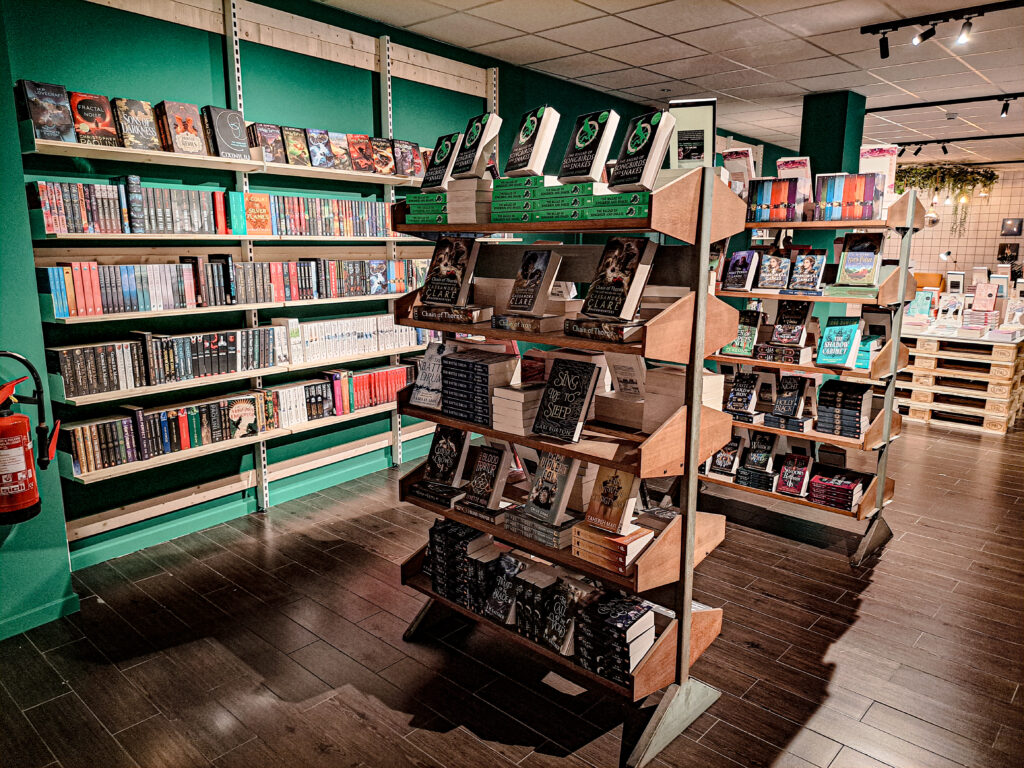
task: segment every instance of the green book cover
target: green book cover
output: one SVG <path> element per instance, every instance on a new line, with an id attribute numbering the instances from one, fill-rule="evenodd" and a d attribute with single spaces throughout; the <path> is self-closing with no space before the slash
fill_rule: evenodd
<path id="1" fill-rule="evenodd" d="M 247 233 L 246 224 L 246 213 L 243 193 L 229 190 L 226 194 L 226 199 L 228 210 L 228 222 L 232 234 L 237 235 L 243 235 Z"/>
<path id="2" fill-rule="evenodd" d="M 761 320 L 761 312 L 754 310 L 740 310 L 737 338 L 722 348 L 722 354 L 752 357 Z"/>
<path id="3" fill-rule="evenodd" d="M 822 333 L 817 356 L 817 364 L 824 366 L 850 366 L 859 347 L 859 330 L 861 321 L 861 317 L 830 317 Z"/>

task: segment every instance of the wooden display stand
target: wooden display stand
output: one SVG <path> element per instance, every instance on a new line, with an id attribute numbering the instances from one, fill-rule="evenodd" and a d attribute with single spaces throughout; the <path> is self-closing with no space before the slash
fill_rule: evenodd
<path id="1" fill-rule="evenodd" d="M 685 488 L 680 513 L 626 569 L 618 573 L 572 556 L 571 549 L 556 550 L 476 518 L 406 495 L 408 487 L 422 475 L 419 467 L 400 480 L 401 499 L 491 535 L 512 546 L 633 593 L 674 584 L 676 618 L 663 627 L 654 645 L 631 674 L 631 686 L 621 686 L 586 670 L 566 658 L 433 593 L 429 579 L 422 574 L 422 549 L 402 565 L 402 581 L 431 598 L 405 633 L 410 641 L 440 608 L 458 612 L 499 632 L 502 639 L 524 645 L 576 678 L 635 703 L 658 691 L 665 691 L 646 728 L 635 741 L 623 742 L 621 764 L 636 767 L 645 765 L 714 702 L 719 692 L 689 676 L 690 666 L 721 631 L 722 611 L 695 604 L 690 599 L 694 566 L 725 537 L 724 516 L 697 513 L 697 466 L 730 439 L 732 419 L 727 414 L 700 405 L 703 376 L 688 376 L 686 402 L 651 434 L 622 430 L 595 423 L 586 424 L 580 442 L 568 443 L 534 434 L 519 437 L 409 405 L 410 387 L 399 393 L 399 413 L 610 467 L 620 468 L 646 478 L 682 476 Z M 418 291 L 396 302 L 397 324 L 598 351 L 627 352 L 700 369 L 705 356 L 736 336 L 739 313 L 708 294 L 710 242 L 741 231 L 745 206 L 713 173 L 698 169 L 651 193 L 651 216 L 646 219 L 565 222 L 419 226 L 405 224 L 405 204 L 395 204 L 395 229 L 404 232 L 476 233 L 494 227 L 510 233 L 616 232 L 643 233 L 655 231 L 694 243 L 698 246 L 659 246 L 648 285 L 688 286 L 691 290 L 646 323 L 640 340 L 629 345 L 575 338 L 560 332 L 530 333 L 492 330 L 487 322 L 475 326 L 414 321 L 412 310 L 418 300 Z M 551 246 L 563 256 L 558 279 L 587 283 L 594 273 L 601 246 Z M 475 273 L 478 278 L 512 279 L 518 260 L 514 245 L 482 245 Z M 505 495 L 519 499 L 526 490 L 509 486 Z"/>

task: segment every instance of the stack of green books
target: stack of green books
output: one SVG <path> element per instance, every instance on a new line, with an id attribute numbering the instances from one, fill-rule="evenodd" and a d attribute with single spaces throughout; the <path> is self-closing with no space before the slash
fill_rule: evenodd
<path id="1" fill-rule="evenodd" d="M 447 193 L 416 193 L 407 195 L 405 199 L 409 209 L 406 219 L 407 224 L 448 224 L 447 207 Z"/>
<path id="2" fill-rule="evenodd" d="M 637 218 L 646 218 L 649 214 L 650 192 L 608 193 L 606 184 L 592 182 L 584 183 L 561 184 L 553 177 L 534 177 L 506 178 L 496 180 L 494 184 L 491 219 L 495 222 L 543 222 Z"/>

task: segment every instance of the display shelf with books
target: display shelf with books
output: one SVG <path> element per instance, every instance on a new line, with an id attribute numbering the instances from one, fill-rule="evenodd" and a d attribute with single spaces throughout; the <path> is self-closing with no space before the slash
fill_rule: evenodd
<path id="1" fill-rule="evenodd" d="M 819 432 L 813 429 L 798 431 L 768 426 L 764 424 L 752 424 L 737 420 L 733 421 L 733 428 L 750 432 L 765 432 L 791 438 L 807 440 L 862 451 L 871 451 L 881 447 L 884 423 L 884 413 L 880 412 L 870 422 L 869 427 L 857 438 Z M 902 430 L 902 417 L 895 412 L 890 415 L 890 426 L 889 441 L 896 439 Z"/>
<path id="2" fill-rule="evenodd" d="M 867 231 L 894 228 L 905 228 L 907 219 L 907 204 L 909 191 L 888 206 L 885 218 L 864 220 L 852 219 L 834 219 L 795 221 L 770 221 L 748 222 L 744 225 L 746 230 L 774 229 L 815 230 L 845 230 L 854 229 Z M 913 222 L 913 229 L 919 230 L 925 227 L 925 208 L 917 201 Z"/>
<path id="3" fill-rule="evenodd" d="M 877 294 L 866 296 L 814 295 L 782 295 L 778 292 L 762 291 L 754 289 L 748 291 L 736 290 L 718 290 L 715 295 L 721 298 L 753 299 L 779 299 L 792 298 L 817 303 L 828 303 L 852 305 L 885 306 L 897 304 L 899 295 L 899 267 L 892 265 L 882 265 L 880 269 Z M 917 285 L 913 274 L 908 272 L 905 278 L 905 295 L 914 295 Z"/>
<path id="4" fill-rule="evenodd" d="M 893 350 L 896 345 L 891 339 L 885 343 L 866 369 L 851 369 L 838 366 L 820 366 L 813 363 L 804 364 L 769 361 L 738 355 L 715 354 L 708 356 L 708 360 L 736 365 L 748 365 L 760 368 L 816 374 L 841 376 L 849 380 L 880 380 L 892 375 Z M 909 351 L 905 344 L 899 343 L 896 359 L 896 372 L 907 367 L 909 360 Z"/>
<path id="5" fill-rule="evenodd" d="M 740 485 L 732 481 L 711 475 L 701 475 L 699 479 L 710 484 L 734 488 L 763 497 L 851 517 L 859 521 L 873 519 L 878 516 L 878 492 L 879 486 L 877 477 L 873 477 L 865 488 L 860 502 L 853 509 L 848 510 L 816 503 L 806 498 Z M 895 479 L 885 478 L 882 507 L 888 505 L 893 499 L 895 492 Z"/>

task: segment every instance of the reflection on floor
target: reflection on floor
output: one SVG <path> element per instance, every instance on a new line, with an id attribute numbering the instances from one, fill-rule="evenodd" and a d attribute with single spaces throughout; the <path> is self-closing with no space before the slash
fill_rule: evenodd
<path id="1" fill-rule="evenodd" d="M 532 655 L 456 618 L 432 628 L 433 638 L 412 645 L 400 638 L 423 598 L 397 586 L 397 563 L 424 542 L 431 516 L 394 500 L 396 472 L 383 472 L 77 573 L 82 613 L 0 643 L 0 762 L 7 768 L 56 765 L 111 768 L 313 766 L 616 766 L 623 711 L 617 702 L 555 676 Z M 730 523 L 726 541 L 697 570 L 694 598 L 726 609 L 723 633 L 698 662 L 693 674 L 724 692 L 719 701 L 655 761 L 659 766 L 817 766 L 821 768 L 1019 766 L 1024 730 L 1020 684 L 1024 670 L 1024 442 L 1021 431 L 999 439 L 909 425 L 891 454 L 898 495 L 886 515 L 897 536 L 880 557 L 856 569 L 839 553 Z"/>

